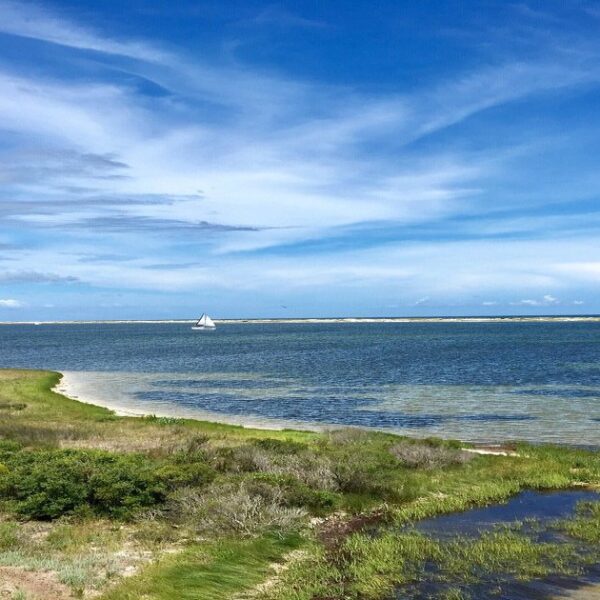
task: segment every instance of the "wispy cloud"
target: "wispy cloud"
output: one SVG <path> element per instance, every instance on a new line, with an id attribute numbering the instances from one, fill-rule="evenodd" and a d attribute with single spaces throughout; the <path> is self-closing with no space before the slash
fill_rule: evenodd
<path id="1" fill-rule="evenodd" d="M 70 276 L 64 276 L 53 273 L 47 273 L 32 271 L 8 271 L 4 272 L 0 272 L 0 283 L 43 283 L 74 282 L 79 280 L 76 277 Z"/>
<path id="2" fill-rule="evenodd" d="M 0 308 L 18 308 L 22 306 L 21 302 L 15 299 L 0 299 Z"/>
<path id="3" fill-rule="evenodd" d="M 537 211 L 552 195 L 553 182 L 543 164 L 535 173 L 519 174 L 519 167 L 547 152 L 547 132 L 533 120 L 521 132 L 492 118 L 513 103 L 537 102 L 600 85 L 599 45 L 587 39 L 567 49 L 560 34 L 546 52 L 457 67 L 428 82 L 370 88 L 366 85 L 334 84 L 252 66 L 242 60 L 204 55 L 142 39 L 124 39 L 41 6 L 0 0 L 0 30 L 24 44 L 33 39 L 65 48 L 76 58 L 67 66 L 78 76 L 62 77 L 60 69 L 20 71 L 0 62 L 0 222 L 14 269 L 0 276 L 1 283 L 81 281 L 102 288 L 191 290 L 209 288 L 294 290 L 379 285 L 405 305 L 420 306 L 445 298 L 478 305 L 553 306 L 566 286 L 584 287 L 600 277 L 595 231 L 600 227 L 594 209 L 550 215 Z M 320 28 L 321 23 L 268 5 L 255 19 L 257 24 L 303 29 Z M 588 196 L 596 181 L 579 176 L 566 178 L 570 201 Z M 163 92 L 149 97 L 131 82 L 144 80 Z M 103 55 L 94 65 L 102 77 L 87 72 L 89 52 Z M 61 275 L 39 272 L 39 264 L 61 264 Z M 566 241 L 567 231 L 577 231 L 575 243 Z"/>
<path id="4" fill-rule="evenodd" d="M 328 26 L 323 21 L 306 18 L 276 5 L 270 5 L 263 9 L 253 18 L 249 20 L 252 24 L 263 25 L 271 25 L 283 27 L 298 27 L 311 29 L 315 28 L 319 29 Z"/>
<path id="5" fill-rule="evenodd" d="M 541 299 L 525 299 L 510 303 L 511 305 L 516 306 L 528 306 L 532 307 L 549 306 L 557 305 L 561 303 L 558 299 L 553 296 L 549 294 L 545 294 Z"/>
<path id="6" fill-rule="evenodd" d="M 104 53 L 121 55 L 144 60 L 163 60 L 167 55 L 154 47 L 143 42 L 124 42 L 115 40 L 94 30 L 72 22 L 68 18 L 49 12 L 40 5 L 33 2 L 15 2 L 3 0 L 0 4 L 0 31 L 7 34 L 41 40 L 52 43 L 79 49 L 96 51 Z"/>

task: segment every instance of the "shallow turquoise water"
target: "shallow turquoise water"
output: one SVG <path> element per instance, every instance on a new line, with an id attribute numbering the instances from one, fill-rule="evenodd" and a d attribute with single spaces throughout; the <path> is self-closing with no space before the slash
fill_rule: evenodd
<path id="1" fill-rule="evenodd" d="M 0 327 L 0 366 L 42 368 L 86 373 L 82 396 L 147 412 L 207 412 L 211 415 L 266 423 L 299 423 L 370 426 L 419 436 L 436 435 L 479 441 L 518 439 L 600 446 L 600 323 L 546 323 L 235 324 L 221 326 L 210 334 L 193 332 L 187 324 L 85 324 Z"/>

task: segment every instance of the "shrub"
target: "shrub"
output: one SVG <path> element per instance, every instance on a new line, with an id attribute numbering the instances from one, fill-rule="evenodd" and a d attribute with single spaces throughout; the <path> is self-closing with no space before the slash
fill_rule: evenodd
<path id="1" fill-rule="evenodd" d="M 273 438 L 262 438 L 253 440 L 252 442 L 254 446 L 268 452 L 280 455 L 294 455 L 306 450 L 307 449 L 307 445 L 303 443 L 290 440 L 281 440 Z"/>
<path id="2" fill-rule="evenodd" d="M 183 458 L 184 457 L 202 455 L 205 445 L 210 439 L 210 437 L 204 434 L 196 433 L 194 435 L 185 437 L 181 440 L 178 441 L 176 446 L 172 447 L 172 452 Z"/>
<path id="3" fill-rule="evenodd" d="M 0 551 L 12 550 L 19 544 L 19 530 L 17 524 L 13 522 L 0 522 Z"/>
<path id="4" fill-rule="evenodd" d="M 21 450 L 22 446 L 19 442 L 13 440 L 7 439 L 0 439 L 0 459 L 4 459 L 5 457 L 10 456 L 17 452 Z"/>
<path id="5" fill-rule="evenodd" d="M 268 530 L 276 531 L 280 533 L 291 531 L 300 527 L 306 511 L 299 508 L 286 506 L 282 491 L 275 486 L 264 485 L 260 491 L 244 481 L 215 484 L 204 493 L 192 489 L 182 490 L 176 496 L 177 510 L 179 516 L 191 522 L 195 529 L 202 533 L 208 532 L 212 535 L 223 533 L 235 534 L 245 537 L 263 533 Z"/>
<path id="6" fill-rule="evenodd" d="M 184 419 L 173 417 L 159 416 L 152 414 L 150 415 L 145 415 L 141 418 L 145 421 L 159 425 L 179 425 L 184 423 Z"/>
<path id="7" fill-rule="evenodd" d="M 271 468 L 271 472 L 278 474 L 287 475 L 295 478 L 309 487 L 316 489 L 332 491 L 336 491 L 338 487 L 334 473 L 332 469 L 331 462 L 328 458 L 319 456 L 309 452 L 301 454 L 283 457 L 276 465 Z"/>
<path id="8" fill-rule="evenodd" d="M 203 462 L 195 462 L 187 464 L 167 464 L 156 470 L 156 476 L 162 481 L 171 489 L 184 486 L 200 486 L 211 482 L 216 476 L 215 470 Z"/>
<path id="9" fill-rule="evenodd" d="M 463 464 L 474 458 L 474 454 L 461 450 L 439 445 L 431 445 L 406 441 L 394 445 L 390 447 L 390 453 L 400 462 L 405 466 L 409 468 L 435 469 L 455 465 Z"/>
<path id="10" fill-rule="evenodd" d="M 337 486 L 340 491 L 349 493 L 385 495 L 383 479 L 371 464 L 361 459 L 360 455 L 347 455 L 343 459 L 334 462 L 332 468 Z"/>
<path id="11" fill-rule="evenodd" d="M 249 474 L 244 480 L 247 489 L 250 493 L 260 495 L 266 498 L 278 496 L 283 505 L 293 507 L 303 507 L 315 511 L 331 508 L 335 503 L 337 496 L 332 492 L 312 488 L 290 475 L 263 473 Z M 274 488 L 277 493 L 273 492 Z"/>
<path id="12" fill-rule="evenodd" d="M 348 427 L 339 429 L 332 430 L 327 433 L 327 438 L 330 443 L 334 445 L 341 445 L 361 443 L 366 441 L 370 438 L 370 433 L 364 429 Z"/>
<path id="13" fill-rule="evenodd" d="M 166 492 L 165 482 L 154 471 L 154 465 L 141 455 L 123 455 L 100 451 L 62 450 L 43 451 L 20 451 L 4 458 L 11 472 L 0 478 L 0 498 L 6 500 L 18 514 L 29 518 L 50 519 L 87 509 L 99 514 L 120 517 L 130 516 L 137 509 L 155 504 L 164 500 Z"/>
<path id="14" fill-rule="evenodd" d="M 14 410 L 19 411 L 24 409 L 28 406 L 27 405 L 23 403 L 7 402 L 0 402 L 0 410 Z"/>
<path id="15" fill-rule="evenodd" d="M 222 447 L 205 451 L 205 456 L 215 469 L 222 472 L 232 472 L 237 473 L 267 471 L 270 470 L 272 463 L 268 454 L 259 448 L 249 444 L 235 447 Z"/>

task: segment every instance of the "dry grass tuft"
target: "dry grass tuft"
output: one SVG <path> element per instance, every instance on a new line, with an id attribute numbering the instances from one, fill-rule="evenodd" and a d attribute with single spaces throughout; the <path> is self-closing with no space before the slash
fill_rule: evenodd
<path id="1" fill-rule="evenodd" d="M 273 486 L 262 486 L 259 490 L 247 481 L 217 483 L 203 492 L 195 488 L 188 488 L 177 492 L 171 505 L 172 512 L 176 514 L 181 522 L 188 524 L 200 535 L 220 533 L 225 534 L 234 534 L 245 537 L 262 534 L 266 531 L 276 531 L 281 535 L 292 530 L 299 528 L 306 514 L 302 508 L 286 506 L 283 491 Z"/>
<path id="2" fill-rule="evenodd" d="M 467 463 L 474 458 L 474 454 L 458 449 L 450 448 L 443 446 L 433 446 L 425 444 L 403 441 L 390 447 L 390 453 L 401 463 L 406 467 L 410 468 L 429 469 L 436 469 L 454 465 L 459 465 Z"/>

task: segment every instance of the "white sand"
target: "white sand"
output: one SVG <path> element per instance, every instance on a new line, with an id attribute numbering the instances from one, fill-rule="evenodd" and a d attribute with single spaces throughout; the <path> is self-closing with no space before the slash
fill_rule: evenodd
<path id="1" fill-rule="evenodd" d="M 61 381 L 55 386 L 54 391 L 74 400 L 110 409 L 117 415 L 139 417 L 151 415 L 159 417 L 194 419 L 252 428 L 278 430 L 285 428 L 309 431 L 325 431 L 336 427 L 313 423 L 299 422 L 247 416 L 227 415 L 167 402 L 138 400 L 132 398 L 131 393 L 140 390 L 140 379 L 144 375 L 139 373 L 131 374 L 124 373 L 63 371 Z M 123 386 L 123 380 L 132 379 L 134 387 Z M 169 377 L 177 377 L 172 374 L 163 374 Z M 120 385 L 114 384 L 117 377 Z M 153 378 L 157 374 L 147 374 Z"/>
<path id="2" fill-rule="evenodd" d="M 276 419 L 222 414 L 169 402 L 137 400 L 132 397 L 133 393 L 144 389 L 144 374 L 139 373 L 89 372 L 63 371 L 61 381 L 55 386 L 54 391 L 74 400 L 107 408 L 119 416 L 140 417 L 151 415 L 159 417 L 193 419 L 259 429 L 274 430 L 288 429 L 321 432 L 344 428 L 378 431 L 381 429 L 348 425 L 340 425 L 280 420 Z M 485 455 L 518 456 L 518 454 L 501 448 L 464 448 L 470 452 Z M 409 437 L 419 437 L 400 431 L 387 431 Z M 150 383 L 157 374 L 146 374 L 147 379 Z M 172 378 L 182 377 L 182 374 L 163 374 Z"/>

